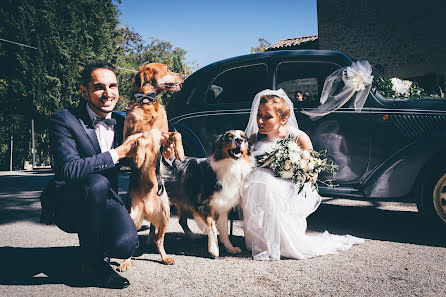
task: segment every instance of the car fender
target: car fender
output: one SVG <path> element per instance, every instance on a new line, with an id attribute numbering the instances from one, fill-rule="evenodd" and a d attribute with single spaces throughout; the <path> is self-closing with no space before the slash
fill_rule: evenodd
<path id="1" fill-rule="evenodd" d="M 414 195 L 409 196 L 414 189 L 418 180 L 419 176 L 423 169 L 435 160 L 441 155 L 445 156 L 446 152 L 446 132 L 442 132 L 435 135 L 432 134 L 418 138 L 394 154 L 378 167 L 374 169 L 364 182 L 361 190 L 366 197 L 384 197 L 388 198 L 407 197 L 411 201 L 416 201 Z"/>

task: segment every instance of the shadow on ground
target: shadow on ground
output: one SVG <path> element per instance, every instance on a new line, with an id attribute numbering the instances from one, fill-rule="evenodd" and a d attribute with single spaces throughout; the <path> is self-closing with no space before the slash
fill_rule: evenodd
<path id="1" fill-rule="evenodd" d="M 31 248 L 0 247 L 0 255 L 5 269 L 0 270 L 0 284 L 5 285 L 30 285 L 57 284 L 61 283 L 73 286 L 80 286 L 80 252 L 78 247 Z"/>
<path id="2" fill-rule="evenodd" d="M 21 221 L 29 221 L 38 223 L 39 221 L 41 210 L 40 195 L 46 184 L 52 179 L 54 175 L 51 171 L 46 170 L 44 171 L 38 171 L 21 174 L 18 173 L 14 174 L 14 172 L 9 175 L 0 175 L 0 225 Z M 119 193 L 125 193 L 127 190 L 129 174 L 128 172 L 122 171 L 119 177 Z"/>
<path id="3" fill-rule="evenodd" d="M 40 215 L 40 194 L 47 182 L 52 178 L 52 174 L 47 172 L 38 172 L 38 173 L 26 175 L 12 175 L 0 176 L 0 224 L 5 224 L 18 221 L 33 221 L 37 222 Z"/>
<path id="4" fill-rule="evenodd" d="M 207 236 L 200 234 L 194 239 L 187 238 L 183 232 L 170 232 L 165 234 L 165 241 L 164 245 L 167 253 L 173 255 L 180 255 L 204 258 L 211 258 L 207 250 L 208 244 Z M 241 248 L 244 252 L 238 255 L 232 255 L 226 252 L 223 245 L 219 244 L 220 252 L 220 257 L 250 257 L 250 252 L 246 251 L 246 249 L 243 236 L 231 235 L 230 239 L 233 245 Z M 138 259 L 138 257 L 144 254 L 158 254 L 157 248 L 153 242 L 147 243 L 148 235 L 139 235 L 140 247 L 135 255 L 135 259 L 145 261 L 148 259 Z"/>
<path id="5" fill-rule="evenodd" d="M 17 285 L 30 286 L 48 284 L 64 284 L 73 287 L 83 287 L 80 274 L 80 251 L 79 247 L 71 247 L 27 248 L 5 247 L 0 247 L 0 257 L 3 267 L 8 268 L 0 270 L 0 285 Z M 167 233 L 165 239 L 166 252 L 171 255 L 182 255 L 205 258 L 209 258 L 207 251 L 207 237 L 201 236 L 197 239 L 191 240 L 187 239 L 183 233 Z M 145 254 L 159 254 L 154 244 L 146 246 L 147 235 L 140 235 L 140 247 L 132 261 L 152 261 L 157 262 L 163 265 L 160 260 L 152 260 L 141 256 Z M 244 247 L 244 239 L 240 236 L 233 236 L 232 241 L 235 245 Z M 250 257 L 249 253 L 245 251 L 237 257 Z M 119 266 L 120 262 L 112 261 L 111 264 L 116 268 Z M 221 257 L 228 256 L 222 248 Z"/>
<path id="6" fill-rule="evenodd" d="M 446 228 L 434 228 L 430 225 L 425 223 L 421 215 L 416 212 L 388 210 L 384 210 L 373 207 L 347 206 L 321 204 L 317 211 L 308 217 L 308 230 L 313 231 L 322 232 L 326 230 L 335 234 L 349 234 L 368 239 L 433 246 L 446 247 Z"/>

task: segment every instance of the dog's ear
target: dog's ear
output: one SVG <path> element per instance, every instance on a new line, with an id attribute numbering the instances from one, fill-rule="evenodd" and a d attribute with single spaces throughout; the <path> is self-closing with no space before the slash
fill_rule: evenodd
<path id="1" fill-rule="evenodd" d="M 217 135 L 215 143 L 221 143 L 222 139 L 225 134 L 224 132 L 223 134 Z"/>
<path id="2" fill-rule="evenodd" d="M 136 92 L 140 93 L 141 92 L 144 81 L 144 79 L 142 71 L 140 71 L 134 75 L 132 79 L 133 87 L 133 91 Z"/>
<path id="3" fill-rule="evenodd" d="M 139 72 L 134 75 L 132 79 L 133 85 L 133 91 L 135 92 L 144 93 L 144 89 L 143 88 L 145 83 L 148 82 L 151 86 L 152 84 L 153 76 L 153 72 L 151 68 L 146 65 L 139 67 Z"/>
<path id="4" fill-rule="evenodd" d="M 213 140 L 212 150 L 214 157 L 221 158 L 222 143 L 222 139 L 225 134 L 224 133 L 220 135 L 217 135 L 216 137 L 214 142 Z"/>
<path id="5" fill-rule="evenodd" d="M 152 84 L 153 76 L 154 78 L 154 73 L 152 69 L 147 65 L 141 70 L 142 75 L 141 78 L 142 82 L 141 89 L 145 82 Z"/>

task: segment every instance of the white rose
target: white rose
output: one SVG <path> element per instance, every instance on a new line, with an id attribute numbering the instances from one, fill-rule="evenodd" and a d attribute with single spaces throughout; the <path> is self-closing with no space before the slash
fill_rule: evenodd
<path id="1" fill-rule="evenodd" d="M 303 150 L 302 153 L 302 158 L 307 159 L 311 158 L 310 157 L 310 152 L 307 150 Z"/>
<path id="2" fill-rule="evenodd" d="M 392 89 L 395 91 L 397 95 L 403 95 L 407 94 L 409 90 L 412 83 L 411 81 L 406 80 L 402 80 L 396 77 L 391 79 L 392 85 Z"/>
<path id="3" fill-rule="evenodd" d="M 303 169 L 305 168 L 307 164 L 307 160 L 305 159 L 301 159 L 299 162 L 299 168 Z"/>
<path id="4" fill-rule="evenodd" d="M 292 172 L 286 171 L 282 171 L 280 174 L 282 178 L 288 179 L 292 178 L 293 174 Z"/>
<path id="5" fill-rule="evenodd" d="M 289 150 L 294 151 L 299 151 L 300 149 L 300 148 L 296 142 L 289 142 L 288 145 Z"/>
<path id="6" fill-rule="evenodd" d="M 307 163 L 307 167 L 309 170 L 307 171 L 313 171 L 316 164 L 317 163 L 313 160 L 311 160 L 311 161 Z"/>
<path id="7" fill-rule="evenodd" d="M 295 164 L 298 164 L 301 158 L 300 154 L 296 153 L 293 153 L 289 155 L 290 161 Z"/>

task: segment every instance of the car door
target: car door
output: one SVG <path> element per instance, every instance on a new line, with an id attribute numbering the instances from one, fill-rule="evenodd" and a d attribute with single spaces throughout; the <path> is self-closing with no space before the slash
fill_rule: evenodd
<path id="1" fill-rule="evenodd" d="M 349 107 L 349 103 L 327 115 L 313 120 L 301 110 L 311 111 L 320 105 L 319 101 L 325 79 L 328 75 L 340 67 L 336 63 L 324 62 L 314 62 L 297 61 L 295 62 L 283 62 L 278 64 L 276 70 L 276 89 L 282 88 L 294 102 L 299 128 L 309 135 L 316 150 L 327 150 L 327 155 L 339 168 L 334 180 L 336 184 L 356 188 L 367 169 L 370 151 L 370 109 L 366 107 L 359 113 Z M 321 173 L 319 179 L 333 179 L 333 177 Z"/>
<path id="2" fill-rule="evenodd" d="M 228 130 L 233 129 L 237 129 L 244 130 L 248 121 L 252 101 L 256 93 L 268 87 L 268 68 L 266 64 L 262 63 L 255 63 L 241 66 L 224 68 L 213 74 L 204 85 L 204 92 L 198 92 L 187 107 L 188 111 L 175 124 L 175 126 L 185 129 L 194 134 L 202 145 L 205 155 L 211 155 L 215 141 L 219 135 Z"/>

